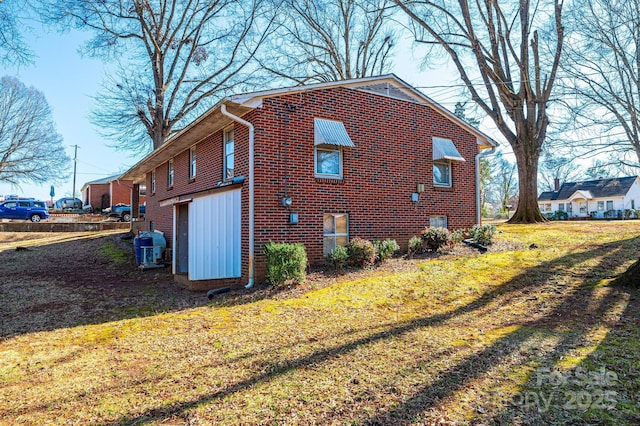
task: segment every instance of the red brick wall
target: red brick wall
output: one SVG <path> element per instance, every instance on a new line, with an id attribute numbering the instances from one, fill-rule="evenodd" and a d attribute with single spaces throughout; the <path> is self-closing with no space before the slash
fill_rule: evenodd
<path id="1" fill-rule="evenodd" d="M 469 227 L 475 223 L 475 182 L 474 157 L 478 151 L 475 137 L 426 106 L 343 88 L 335 88 L 279 97 L 265 100 L 262 107 L 242 117 L 255 125 L 255 144 L 256 176 L 255 199 L 256 222 L 255 227 L 256 270 L 259 283 L 263 279 L 265 266 L 262 245 L 269 241 L 303 242 L 311 264 L 323 262 L 323 213 L 349 213 L 349 236 L 373 239 L 395 238 L 405 249 L 408 240 L 426 226 L 431 215 L 447 215 L 449 229 Z M 149 194 L 147 202 L 148 219 L 171 240 L 173 207 L 159 207 L 159 200 L 211 188 L 223 178 L 222 132 L 218 132 L 197 144 L 197 177 L 189 182 L 189 151 L 185 150 L 174 158 L 175 174 L 173 188 L 166 188 L 166 164 L 156 169 L 156 194 Z M 343 180 L 318 179 L 314 178 L 314 117 L 342 121 L 356 147 L 343 150 Z M 235 124 L 235 167 L 237 176 L 246 176 L 242 194 L 243 283 L 247 278 L 248 220 L 248 132 L 245 126 Z M 432 140 L 433 136 L 451 139 L 467 162 L 452 162 L 452 189 L 433 187 Z M 417 204 L 410 200 L 418 182 L 426 186 Z M 281 207 L 281 198 L 286 195 L 293 198 L 293 205 L 289 210 Z M 299 213 L 299 224 L 289 224 L 289 212 Z M 147 188 L 152 187 L 147 174 Z"/>
<path id="2" fill-rule="evenodd" d="M 124 204 L 131 204 L 131 189 L 134 183 L 130 180 L 126 180 L 120 181 L 115 180 L 110 183 L 111 204 L 113 205 L 121 203 Z M 140 195 L 139 202 L 142 205 L 145 201 L 145 197 Z"/>
<path id="3" fill-rule="evenodd" d="M 89 184 L 87 188 L 87 193 L 84 200 L 83 198 L 83 203 L 91 205 L 94 208 L 102 208 L 102 196 L 109 193 L 109 184 Z"/>
<path id="4" fill-rule="evenodd" d="M 261 113 L 256 118 L 256 239 L 257 269 L 261 276 L 265 267 L 261 247 L 267 241 L 304 242 L 310 263 L 323 262 L 323 213 L 349 213 L 349 238 L 357 236 L 371 240 L 393 238 L 405 249 L 410 236 L 418 234 L 428 224 L 430 215 L 447 215 L 449 229 L 467 228 L 475 224 L 475 183 L 474 158 L 478 151 L 475 137 L 426 106 L 341 88 L 265 100 Z M 343 149 L 343 180 L 315 179 L 314 171 L 313 117 L 342 121 L 356 147 Z M 466 162 L 452 162 L 452 188 L 439 188 L 433 186 L 432 151 L 432 136 L 452 139 Z M 410 201 L 418 183 L 425 183 L 425 192 L 421 194 L 417 203 Z M 281 208 L 281 198 L 286 195 L 294 198 L 291 209 Z M 299 224 L 288 224 L 289 211 L 299 214 Z"/>

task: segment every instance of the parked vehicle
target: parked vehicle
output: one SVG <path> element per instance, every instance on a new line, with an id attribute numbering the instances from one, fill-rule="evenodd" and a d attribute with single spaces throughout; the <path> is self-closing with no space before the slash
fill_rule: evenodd
<path id="1" fill-rule="evenodd" d="M 77 198 L 65 197 L 60 199 L 55 202 L 55 208 L 59 210 L 77 210 L 82 209 L 83 204 L 81 200 Z"/>
<path id="2" fill-rule="evenodd" d="M 0 219 L 10 219 L 29 220 L 33 222 L 39 222 L 50 217 L 45 201 L 30 199 L 19 199 L 17 200 L 10 200 L 0 203 Z"/>
<path id="3" fill-rule="evenodd" d="M 125 222 L 131 220 L 131 206 L 127 204 L 120 203 L 103 210 L 103 213 L 109 217 L 116 217 L 120 220 Z M 145 205 L 139 205 L 139 217 L 145 217 L 146 209 Z"/>

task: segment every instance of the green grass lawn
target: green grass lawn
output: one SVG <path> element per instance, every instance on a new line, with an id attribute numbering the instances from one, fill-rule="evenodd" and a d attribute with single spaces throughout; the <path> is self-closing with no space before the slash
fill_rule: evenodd
<path id="1" fill-rule="evenodd" d="M 626 270 L 640 255 L 640 221 L 622 222 L 559 222 L 536 225 L 500 225 L 494 249 L 485 254 L 446 255 L 434 259 L 393 261 L 400 267 L 343 277 L 328 286 L 314 286 L 313 281 L 290 297 L 227 299 L 209 306 L 100 324 L 23 334 L 0 341 L 0 424 L 381 424 L 640 424 L 640 290 L 611 286 L 612 278 Z"/>

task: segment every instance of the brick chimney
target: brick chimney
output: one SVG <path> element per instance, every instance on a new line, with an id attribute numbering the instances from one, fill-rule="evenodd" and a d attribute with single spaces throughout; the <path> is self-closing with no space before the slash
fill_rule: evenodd
<path id="1" fill-rule="evenodd" d="M 559 191 L 560 187 L 560 183 L 559 178 L 555 178 L 554 181 L 554 191 Z"/>

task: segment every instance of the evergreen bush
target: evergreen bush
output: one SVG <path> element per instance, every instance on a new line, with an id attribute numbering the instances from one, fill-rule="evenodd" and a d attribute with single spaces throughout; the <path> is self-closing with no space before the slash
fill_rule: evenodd
<path id="1" fill-rule="evenodd" d="M 423 242 L 421 238 L 417 236 L 412 236 L 408 243 L 408 255 L 411 256 L 422 252 L 423 250 Z"/>
<path id="2" fill-rule="evenodd" d="M 299 243 L 292 244 L 288 243 L 278 243 L 270 242 L 264 245 L 264 251 L 267 267 L 266 274 L 268 282 L 274 285 L 281 285 L 289 281 L 296 283 L 302 282 L 306 279 L 307 256 L 305 248 L 303 244 Z"/>
<path id="3" fill-rule="evenodd" d="M 356 238 L 351 239 L 347 247 L 347 251 L 349 256 L 349 264 L 358 267 L 368 267 L 374 265 L 376 258 L 376 251 L 372 242 L 361 238 L 356 237 Z"/>
<path id="4" fill-rule="evenodd" d="M 349 259 L 349 255 L 346 248 L 343 246 L 338 246 L 326 256 L 327 261 L 340 273 L 344 267 L 347 263 Z"/>
<path id="5" fill-rule="evenodd" d="M 437 252 L 441 248 L 450 243 L 450 233 L 447 228 L 438 227 L 434 228 L 430 227 L 426 227 L 421 236 L 423 243 L 423 248 L 429 251 Z"/>
<path id="6" fill-rule="evenodd" d="M 483 225 L 474 225 L 471 231 L 471 238 L 476 242 L 482 245 L 491 245 L 493 241 L 493 237 L 496 231 L 495 225 L 485 224 Z"/>

